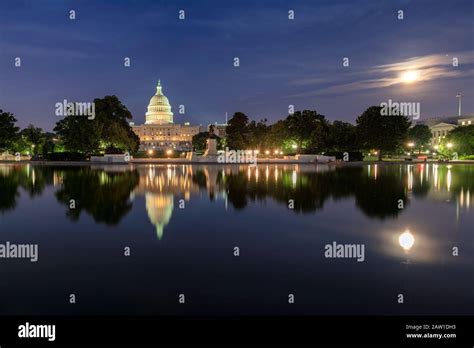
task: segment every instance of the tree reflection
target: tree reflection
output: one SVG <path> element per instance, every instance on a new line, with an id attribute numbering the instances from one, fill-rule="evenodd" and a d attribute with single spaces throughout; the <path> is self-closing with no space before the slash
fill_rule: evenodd
<path id="1" fill-rule="evenodd" d="M 52 169 L 28 165 L 16 165 L 11 165 L 0 167 L 0 212 L 12 210 L 17 206 L 17 199 L 20 195 L 19 189 L 22 188 L 32 198 L 36 196 L 40 196 L 43 192 L 46 186 L 52 183 Z"/>
<path id="2" fill-rule="evenodd" d="M 96 222 L 103 223 L 110 225 L 115 225 L 133 208 L 129 198 L 132 191 L 138 184 L 139 180 L 139 176 L 136 171 L 114 172 L 107 172 L 103 170 L 96 170 L 89 167 L 82 167 L 80 168 L 68 168 L 62 171 L 62 186 L 55 194 L 58 201 L 68 206 L 67 215 L 71 220 L 76 221 L 79 219 L 81 212 L 85 211 L 91 215 Z M 71 199 L 75 200 L 75 208 L 70 210 Z"/>
<path id="3" fill-rule="evenodd" d="M 335 169 L 322 172 L 309 171 L 296 173 L 292 169 L 284 170 L 276 167 L 270 169 L 270 175 L 267 168 L 263 167 L 254 168 L 255 172 L 250 177 L 242 170 L 236 173 L 230 172 L 224 176 L 219 176 L 220 184 L 224 184 L 229 202 L 237 209 L 246 208 L 248 201 L 263 200 L 268 197 L 287 206 L 291 199 L 294 203 L 293 211 L 300 213 L 310 213 L 322 209 L 326 201 L 330 198 L 334 200 L 354 197 L 357 205 L 367 216 L 379 218 L 396 217 L 400 212 L 398 202 L 401 198 L 407 205 L 407 194 L 403 181 L 394 173 L 386 172 L 379 174 L 377 178 L 367 176 L 366 172 L 362 166 L 355 167 L 339 167 Z M 256 181 L 257 177 L 266 179 Z"/>
<path id="4" fill-rule="evenodd" d="M 356 207 L 368 217 L 380 219 L 397 217 L 404 210 L 399 208 L 399 201 L 403 200 L 403 208 L 407 208 L 411 199 L 428 199 L 443 202 L 453 199 L 461 207 L 470 208 L 474 189 L 474 166 L 426 164 L 392 165 L 322 166 L 306 165 L 260 165 L 256 166 L 238 165 L 225 166 L 216 165 L 138 166 L 132 170 L 128 167 L 120 167 L 120 171 L 113 167 L 97 168 L 86 166 L 75 167 L 61 166 L 47 166 L 24 164 L 0 165 L 0 214 L 16 209 L 20 195 L 26 194 L 31 198 L 42 195 L 46 187 L 53 185 L 58 188 L 55 194 L 58 201 L 67 207 L 66 214 L 72 221 L 77 221 L 83 211 L 91 215 L 96 222 L 115 226 L 131 209 L 130 196 L 132 192 L 140 195 L 153 194 L 157 197 L 184 197 L 190 201 L 201 191 L 207 191 L 210 200 L 224 198 L 237 210 L 245 209 L 251 202 L 264 202 L 269 198 L 287 208 L 292 201 L 294 214 L 307 214 L 322 210 L 328 200 L 353 199 Z M 157 211 L 153 215 L 171 218 L 172 208 L 168 215 L 161 212 L 162 205 L 149 203 Z M 71 199 L 75 200 L 75 209 L 70 209 Z"/>
<path id="5" fill-rule="evenodd" d="M 16 207 L 17 203 L 17 199 L 19 196 L 18 186 L 19 188 L 19 182 L 17 177 L 11 173 L 0 172 L 0 212 L 2 213 L 7 211 L 12 210 Z"/>

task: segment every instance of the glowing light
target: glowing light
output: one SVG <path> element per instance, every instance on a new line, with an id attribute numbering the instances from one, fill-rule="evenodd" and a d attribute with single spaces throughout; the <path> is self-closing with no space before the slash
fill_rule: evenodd
<path id="1" fill-rule="evenodd" d="M 278 154 L 280 152 L 278 150 L 274 150 L 274 154 Z"/>
<path id="2" fill-rule="evenodd" d="M 446 183 L 447 187 L 447 191 L 449 192 L 452 184 L 452 180 L 451 169 L 449 165 L 448 167 L 447 178 Z"/>
<path id="3" fill-rule="evenodd" d="M 266 155 L 270 154 L 270 152 L 271 151 L 267 150 L 265 152 Z"/>
<path id="4" fill-rule="evenodd" d="M 453 144 L 451 143 L 447 143 L 447 146 L 446 144 L 447 148 L 451 149 L 453 146 Z"/>
<path id="5" fill-rule="evenodd" d="M 415 238 L 414 237 L 410 232 L 411 231 L 407 230 L 400 235 L 398 240 L 400 245 L 403 249 L 407 251 L 411 249 L 415 242 Z"/>
<path id="6" fill-rule="evenodd" d="M 170 149 L 166 151 L 167 156 L 168 155 L 171 155 L 173 151 Z"/>
<path id="7" fill-rule="evenodd" d="M 151 155 L 153 154 L 153 150 L 149 149 L 151 150 L 148 150 L 148 154 Z"/>
<path id="8" fill-rule="evenodd" d="M 410 70 L 403 72 L 400 77 L 401 81 L 405 83 L 412 83 L 418 80 L 419 75 L 418 71 L 414 70 Z"/>
<path id="9" fill-rule="evenodd" d="M 411 148 L 415 146 L 414 142 L 410 142 L 407 144 L 409 148 L 410 146 Z"/>
<path id="10" fill-rule="evenodd" d="M 434 148 L 436 150 L 440 149 L 439 148 L 439 145 L 435 145 Z"/>

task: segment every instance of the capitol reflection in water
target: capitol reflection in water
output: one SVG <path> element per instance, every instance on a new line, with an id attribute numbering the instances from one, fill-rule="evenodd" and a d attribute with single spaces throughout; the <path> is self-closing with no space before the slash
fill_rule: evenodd
<path id="1" fill-rule="evenodd" d="M 41 276 L 48 280 L 48 289 L 31 283 L 39 274 L 37 269 L 21 270 L 14 264 L 5 269 L 10 285 L 0 285 L 0 291 L 19 300 L 4 307 L 4 313 L 29 313 L 34 303 L 45 303 L 36 313 L 69 313 L 70 309 L 46 296 L 52 287 L 68 292 L 72 283 L 80 291 L 89 293 L 91 306 L 85 313 L 148 313 L 149 309 L 170 314 L 182 313 L 182 307 L 173 307 L 175 292 L 184 289 L 193 302 L 186 308 L 193 313 L 202 313 L 199 303 L 207 302 L 208 313 L 240 314 L 289 313 L 288 308 L 278 303 L 290 290 L 296 292 L 302 307 L 295 307 L 292 313 L 307 314 L 398 314 L 401 310 L 386 301 L 400 291 L 406 292 L 413 304 L 405 310 L 412 314 L 447 314 L 473 311 L 472 306 L 460 306 L 471 301 L 474 286 L 467 275 L 473 272 L 473 215 L 474 166 L 433 164 L 311 165 L 168 165 L 46 166 L 14 163 L 0 165 L 0 236 L 2 240 L 36 242 L 40 244 Z M 364 262 L 329 261 L 323 257 L 324 244 L 334 243 L 364 243 L 366 253 Z M 89 287 L 90 283 L 117 295 L 106 300 Z M 132 247 L 132 258 L 124 260 L 121 253 L 125 245 Z M 231 252 L 237 244 L 242 251 L 241 261 L 236 262 Z M 17 291 L 38 287 L 35 296 Z M 358 302 L 341 293 L 349 291 L 360 297 Z M 271 297 L 266 301 L 260 301 L 262 292 Z M 216 299 L 211 306 L 206 300 L 210 296 Z M 70 208 L 71 199 L 75 199 L 75 209 Z M 459 256 L 453 257 L 453 249 L 459 250 Z M 23 311 L 17 307 L 19 302 L 25 306 Z M 445 301 L 439 302 L 440 290 Z"/>
<path id="2" fill-rule="evenodd" d="M 155 227 L 157 238 L 162 238 L 173 215 L 174 209 L 184 208 L 196 198 L 206 194 L 210 200 L 225 200 L 225 210 L 230 205 L 237 210 L 244 209 L 252 202 L 270 199 L 283 206 L 287 205 L 289 200 L 294 200 L 293 214 L 319 213 L 327 200 L 355 199 L 355 205 L 366 217 L 378 219 L 396 218 L 410 208 L 412 199 L 424 199 L 434 202 L 448 203 L 456 206 L 456 221 L 464 214 L 470 213 L 474 191 L 474 171 L 473 166 L 428 164 L 388 165 L 374 165 L 342 167 L 325 165 L 260 165 L 256 166 L 238 165 L 219 166 L 215 165 L 157 165 L 64 167 L 21 165 L 0 165 L 2 199 L 0 209 L 4 212 L 15 207 L 18 194 L 17 188 L 21 187 L 32 196 L 37 195 L 49 184 L 55 187 L 57 200 L 67 205 L 71 196 L 80 202 L 77 212 L 66 212 L 74 221 L 83 211 L 92 215 L 96 222 L 117 223 L 128 213 L 134 200 L 140 198 L 144 199 L 149 220 Z M 404 209 L 400 209 L 398 203 L 400 199 L 404 201 Z M 100 204 L 114 208 L 100 210 Z"/>

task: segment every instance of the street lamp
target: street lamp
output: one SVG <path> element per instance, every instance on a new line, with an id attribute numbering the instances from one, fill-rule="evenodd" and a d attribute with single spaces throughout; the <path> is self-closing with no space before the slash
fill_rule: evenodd
<path id="1" fill-rule="evenodd" d="M 149 149 L 148 152 L 149 157 L 151 157 L 153 154 L 153 150 L 151 149 Z"/>
<path id="2" fill-rule="evenodd" d="M 169 157 L 172 153 L 173 151 L 170 149 L 169 148 L 166 152 L 166 153 L 168 156 Z"/>
<path id="3" fill-rule="evenodd" d="M 414 142 L 410 142 L 406 145 L 408 145 L 408 147 L 412 148 L 416 145 L 415 144 Z"/>

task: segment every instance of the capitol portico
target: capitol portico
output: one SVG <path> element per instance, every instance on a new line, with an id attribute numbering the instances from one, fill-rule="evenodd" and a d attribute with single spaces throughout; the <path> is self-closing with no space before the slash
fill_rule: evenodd
<path id="1" fill-rule="evenodd" d="M 163 89 L 159 80 L 155 94 L 151 98 L 145 116 L 145 124 L 139 125 L 131 124 L 133 131 L 137 134 L 140 139 L 140 150 L 151 150 L 149 149 L 163 150 L 172 149 L 180 151 L 188 151 L 192 150 L 192 137 L 200 132 L 200 125 L 189 125 L 189 123 L 177 124 L 173 123 L 173 113 L 168 99 L 163 93 Z"/>

